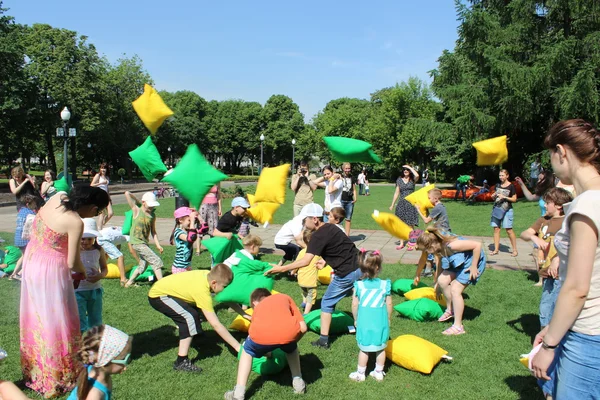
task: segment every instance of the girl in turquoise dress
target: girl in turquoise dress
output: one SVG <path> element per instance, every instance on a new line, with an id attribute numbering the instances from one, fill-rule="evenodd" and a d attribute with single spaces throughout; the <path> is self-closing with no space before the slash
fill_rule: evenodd
<path id="1" fill-rule="evenodd" d="M 358 364 L 357 370 L 349 375 L 350 379 L 359 382 L 364 381 L 369 354 L 373 352 L 376 356 L 376 368 L 368 374 L 378 381 L 382 381 L 385 375 L 383 370 L 386 357 L 384 349 L 386 348 L 389 337 L 389 328 L 392 311 L 391 288 L 391 281 L 377 278 L 382 269 L 382 256 L 378 250 L 368 251 L 361 249 L 359 256 L 359 265 L 363 275 L 362 279 L 354 283 L 352 310 L 357 330 L 356 335 L 359 349 Z"/>

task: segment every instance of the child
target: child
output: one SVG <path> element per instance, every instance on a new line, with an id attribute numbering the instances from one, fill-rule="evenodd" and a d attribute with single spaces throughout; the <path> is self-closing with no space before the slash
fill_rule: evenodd
<path id="1" fill-rule="evenodd" d="M 345 208 L 341 207 L 334 207 L 330 210 L 329 214 L 329 218 L 327 222 L 335 225 L 339 227 L 345 234 L 345 230 L 344 228 L 341 224 L 344 220 L 346 216 Z"/>
<path id="2" fill-rule="evenodd" d="M 322 258 L 315 255 L 308 266 L 298 269 L 297 272 L 298 285 L 300 286 L 302 293 L 302 303 L 301 307 L 304 307 L 304 314 L 308 314 L 311 310 L 316 301 L 318 276 L 317 262 Z M 307 246 L 314 231 L 307 229 L 303 231 L 303 240 L 306 246 Z M 301 259 L 306 253 L 306 249 L 303 249 L 298 255 L 297 259 Z"/>
<path id="3" fill-rule="evenodd" d="M 80 330 L 84 332 L 93 327 L 102 325 L 103 288 L 99 280 L 104 278 L 108 272 L 105 253 L 100 245 L 95 242 L 98 235 L 96 220 L 92 218 L 83 218 L 84 226 L 84 230 L 81 241 L 81 249 L 80 256 L 86 271 L 87 279 L 81 281 L 75 291 L 79 314 L 80 326 Z"/>
<path id="4" fill-rule="evenodd" d="M 483 180 L 483 186 L 479 188 L 479 191 L 471 195 L 468 200 L 471 202 L 473 202 L 479 195 L 484 194 L 489 192 L 490 188 L 487 180 Z"/>
<path id="5" fill-rule="evenodd" d="M 13 273 L 16 268 L 16 264 L 23 255 L 23 254 L 19 248 L 14 246 L 6 246 L 4 257 L 0 266 L 0 270 L 4 275 L 0 274 L 0 278 L 1 276 L 8 276 L 10 280 L 15 278 L 15 276 L 9 274 Z"/>
<path id="6" fill-rule="evenodd" d="M 359 349 L 358 363 L 357 370 L 349 375 L 350 379 L 359 382 L 364 382 L 369 353 L 376 353 L 376 363 L 375 370 L 371 371 L 369 375 L 378 381 L 382 381 L 385 375 L 383 371 L 386 357 L 384 350 L 387 346 L 392 311 L 391 286 L 391 281 L 377 278 L 381 271 L 383 260 L 379 250 L 369 251 L 361 249 L 358 258 L 360 269 L 363 274 L 362 279 L 354 283 L 352 306 L 352 310 L 357 330 L 356 337 Z"/>
<path id="7" fill-rule="evenodd" d="M 106 261 L 111 260 L 117 260 L 117 265 L 120 275 L 120 285 L 123 286 L 126 284 L 127 280 L 125 272 L 124 256 L 120 249 L 120 245 L 127 243 L 128 245 L 129 235 L 123 235 L 121 227 L 111 226 L 110 227 L 106 227 L 99 231 L 100 233 L 97 239 L 97 243 L 101 246 L 105 253 L 105 257 Z M 137 256 L 134 251 L 132 254 L 139 264 L 139 259 L 135 256 Z"/>
<path id="8" fill-rule="evenodd" d="M 296 259 L 301 248 L 302 242 L 303 221 L 305 217 L 301 213 L 284 224 L 275 236 L 274 240 L 275 248 L 284 251 L 284 255 L 278 265 L 283 265 L 287 261 L 292 261 Z"/>
<path id="9" fill-rule="evenodd" d="M 434 207 L 427 211 L 427 216 L 423 215 L 419 207 L 419 203 L 415 204 L 415 208 L 423 220 L 425 224 L 433 223 L 439 228 L 447 232 L 451 232 L 448 216 L 446 209 L 444 205 L 441 201 L 442 197 L 442 193 L 440 189 L 434 188 L 428 192 L 428 198 L 431 203 Z"/>
<path id="10" fill-rule="evenodd" d="M 155 207 L 160 206 L 160 203 L 156 200 L 156 196 L 151 192 L 147 192 L 142 196 L 141 207 L 138 206 L 138 200 L 129 191 L 125 191 L 125 196 L 133 212 L 133 218 L 130 236 L 130 243 L 137 254 L 140 260 L 138 267 L 130 276 L 125 286 L 126 289 L 134 283 L 136 277 L 144 272 L 147 264 L 151 265 L 157 280 L 162 279 L 162 271 L 163 261 L 148 247 L 148 239 L 151 234 L 154 238 L 154 242 L 156 247 L 162 255 L 163 249 L 159 242 L 156 227 L 156 220 L 153 212 Z"/>
<path id="11" fill-rule="evenodd" d="M 237 197 L 232 200 L 231 205 L 232 209 L 224 214 L 219 220 L 216 227 L 213 232 L 214 236 L 226 237 L 227 239 L 231 239 L 233 235 L 239 232 L 243 220 L 246 215 L 246 210 L 251 206 L 244 197 Z"/>
<path id="12" fill-rule="evenodd" d="M 171 245 L 176 244 L 176 252 L 172 267 L 172 273 L 174 274 L 191 270 L 192 254 L 193 245 L 197 238 L 197 231 L 195 228 L 196 214 L 190 207 L 181 207 L 174 211 L 175 223 L 175 227 L 170 238 Z"/>
<path id="13" fill-rule="evenodd" d="M 25 252 L 26 247 L 29 242 L 29 234 L 24 239 L 23 234 L 25 225 L 27 220 L 32 218 L 44 204 L 43 200 L 40 196 L 26 194 L 26 195 L 22 196 L 22 200 L 25 206 L 20 209 L 17 215 L 16 227 L 14 241 L 15 246 L 18 247 L 23 255 Z M 17 262 L 16 266 L 11 276 L 14 279 L 19 279 L 19 274 L 22 268 L 23 260 L 23 256 L 21 256 Z M 31 224 L 29 227 L 29 232 L 31 229 Z"/>
<path id="14" fill-rule="evenodd" d="M 260 247 L 263 243 L 261 238 L 255 235 L 246 235 L 242 240 L 242 244 L 244 248 L 241 250 L 236 250 L 230 257 L 226 259 L 223 263 L 229 267 L 234 267 L 239 264 L 242 258 L 253 260 L 259 253 Z"/>
<path id="15" fill-rule="evenodd" d="M 79 357 L 85 366 L 79 375 L 76 386 L 66 400 L 86 400 L 99 399 L 110 400 L 112 396 L 112 375 L 124 372 L 131 361 L 132 343 L 132 338 L 123 332 L 108 325 L 100 325 L 91 329 L 84 335 L 82 345 L 79 351 Z"/>
<path id="16" fill-rule="evenodd" d="M 496 186 L 496 191 L 492 195 L 494 202 L 490 224 L 494 230 L 494 248 L 490 255 L 497 255 L 499 251 L 500 232 L 502 227 L 505 229 L 510 240 L 512 248 L 511 256 L 515 257 L 519 255 L 516 246 L 516 237 L 513 228 L 514 212 L 512 204 L 517 201 L 517 196 L 515 187 L 509 180 L 509 173 L 505 168 L 499 171 L 499 178 L 500 182 Z"/>
<path id="17" fill-rule="evenodd" d="M 429 226 L 417 241 L 417 249 L 428 253 L 440 258 L 441 266 L 443 270 L 437 278 L 436 286 L 436 295 L 440 297 L 440 291 L 442 291 L 447 304 L 447 309 L 438 321 L 443 322 L 454 318 L 454 325 L 442 332 L 445 335 L 460 335 L 466 333 L 462 323 L 464 308 L 464 300 L 461 294 L 468 285 L 477 283 L 486 266 L 486 257 L 481 242 L 442 233 L 437 227 Z M 419 263 L 414 280 L 415 285 L 419 284 L 422 265 Z"/>
<path id="18" fill-rule="evenodd" d="M 215 332 L 237 352 L 239 352 L 240 345 L 219 320 L 213 308 L 212 293 L 219 293 L 233 280 L 233 274 L 230 268 L 223 264 L 217 264 L 211 271 L 203 270 L 196 270 L 170 275 L 154 284 L 148 294 L 149 303 L 155 309 L 173 320 L 178 327 L 180 341 L 177 358 L 173 365 L 173 370 L 198 373 L 203 370 L 191 362 L 188 357 L 189 350 L 193 337 L 202 332 L 199 310 L 203 312 L 206 319 L 211 325 Z"/>
<path id="19" fill-rule="evenodd" d="M 564 189 L 556 187 L 550 189 L 543 195 L 543 199 L 546 203 L 546 215 L 540 218 L 529 228 L 525 231 L 521 233 L 521 238 L 527 241 L 531 241 L 537 245 L 540 254 L 536 257 L 536 264 L 538 268 L 540 280 L 543 280 L 543 290 L 540 305 L 540 313 L 539 318 L 542 329 L 549 324 L 561 285 L 561 281 L 558 278 L 558 264 L 551 262 L 557 255 L 554 245 L 554 236 L 561 228 L 565 217 L 564 214 L 563 205 L 572 201 L 573 199 L 572 195 Z"/>
<path id="20" fill-rule="evenodd" d="M 295 394 L 305 394 L 306 385 L 302 377 L 297 343 L 308 329 L 302 315 L 291 298 L 284 294 L 272 295 L 267 289 L 259 288 L 252 292 L 250 301 L 254 309 L 252 320 L 249 330 L 249 335 L 243 345 L 238 368 L 237 382 L 234 390 L 225 393 L 225 400 L 244 400 L 246 387 L 252 364 L 253 358 L 260 358 L 277 349 L 283 350 L 286 354 L 292 377 L 292 384 Z"/>

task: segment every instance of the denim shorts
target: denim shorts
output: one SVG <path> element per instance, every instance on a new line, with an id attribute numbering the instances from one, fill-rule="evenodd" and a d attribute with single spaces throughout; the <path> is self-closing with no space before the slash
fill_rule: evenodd
<path id="1" fill-rule="evenodd" d="M 551 278 L 545 278 L 543 284 L 543 289 L 539 309 L 539 314 L 540 324 L 542 328 L 548 325 L 552 317 L 558 295 L 562 284 L 560 280 Z"/>
<path id="2" fill-rule="evenodd" d="M 297 348 L 297 344 L 296 341 L 285 344 L 265 345 L 257 344 L 248 336 L 243 345 L 244 351 L 250 355 L 254 358 L 258 358 L 262 357 L 266 354 L 276 349 L 280 349 L 287 354 L 294 352 Z"/>
<path id="3" fill-rule="evenodd" d="M 492 217 L 491 218 L 491 223 L 490 225 L 495 228 L 497 227 L 499 228 L 501 227 L 505 229 L 512 229 L 513 227 L 513 223 L 514 213 L 512 208 L 506 212 L 503 219 L 502 220 Z"/>
<path id="4" fill-rule="evenodd" d="M 117 259 L 123 256 L 122 252 L 118 249 L 116 245 L 109 241 L 102 240 L 98 239 L 98 243 L 103 249 L 110 259 L 113 260 Z"/>
<path id="5" fill-rule="evenodd" d="M 486 257 L 482 256 L 479 261 L 478 266 L 478 275 L 475 280 L 471 280 L 470 271 L 470 261 L 468 266 L 464 266 L 464 268 L 449 268 L 445 270 L 456 275 L 456 281 L 464 285 L 468 285 L 470 284 L 474 285 L 478 282 L 486 267 Z"/>
<path id="6" fill-rule="evenodd" d="M 354 204 L 352 201 L 341 201 L 342 207 L 344 208 L 345 212 L 345 218 L 348 222 L 349 221 L 352 219 Z"/>
<path id="7" fill-rule="evenodd" d="M 345 297 L 352 295 L 354 286 L 354 282 L 358 280 L 362 277 L 362 273 L 360 269 L 358 269 L 342 278 L 336 275 L 334 275 L 321 301 L 321 312 L 332 313 L 335 309 L 336 304 Z"/>

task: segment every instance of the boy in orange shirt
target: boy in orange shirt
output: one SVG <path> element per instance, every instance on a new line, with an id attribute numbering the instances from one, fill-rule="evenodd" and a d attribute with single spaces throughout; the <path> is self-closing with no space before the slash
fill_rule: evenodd
<path id="1" fill-rule="evenodd" d="M 259 288 L 252 292 L 250 302 L 254 309 L 248 337 L 244 343 L 238 368 L 237 383 L 234 390 L 226 392 L 224 396 L 226 400 L 244 400 L 246 386 L 251 369 L 253 358 L 260 358 L 279 348 L 285 352 L 293 379 L 292 384 L 295 394 L 301 394 L 305 393 L 306 384 L 302 378 L 297 343 L 307 330 L 307 326 L 300 311 L 291 298 L 284 294 L 278 294 L 272 295 L 267 289 Z"/>

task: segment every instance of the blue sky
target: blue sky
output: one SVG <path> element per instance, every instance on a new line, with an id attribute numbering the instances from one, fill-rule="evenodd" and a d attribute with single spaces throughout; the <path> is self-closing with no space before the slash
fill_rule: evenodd
<path id="1" fill-rule="evenodd" d="M 56 27 L 68 28 L 88 37 L 100 53 L 113 62 L 123 55 L 130 56 L 137 54 L 152 77 L 158 90 L 192 90 L 208 100 L 241 99 L 263 103 L 273 94 L 287 94 L 297 103 L 307 122 L 331 100 L 342 97 L 369 98 L 370 93 L 415 75 L 430 82 L 427 72 L 436 67 L 438 58 L 444 49 L 453 49 L 457 36 L 457 25 L 454 2 L 450 0 L 334 1 L 241 1 L 209 2 L 186 0 L 108 0 L 98 1 L 62 0 L 58 2 L 43 0 L 4 0 L 4 6 L 17 22 L 25 24 L 46 23 Z"/>

